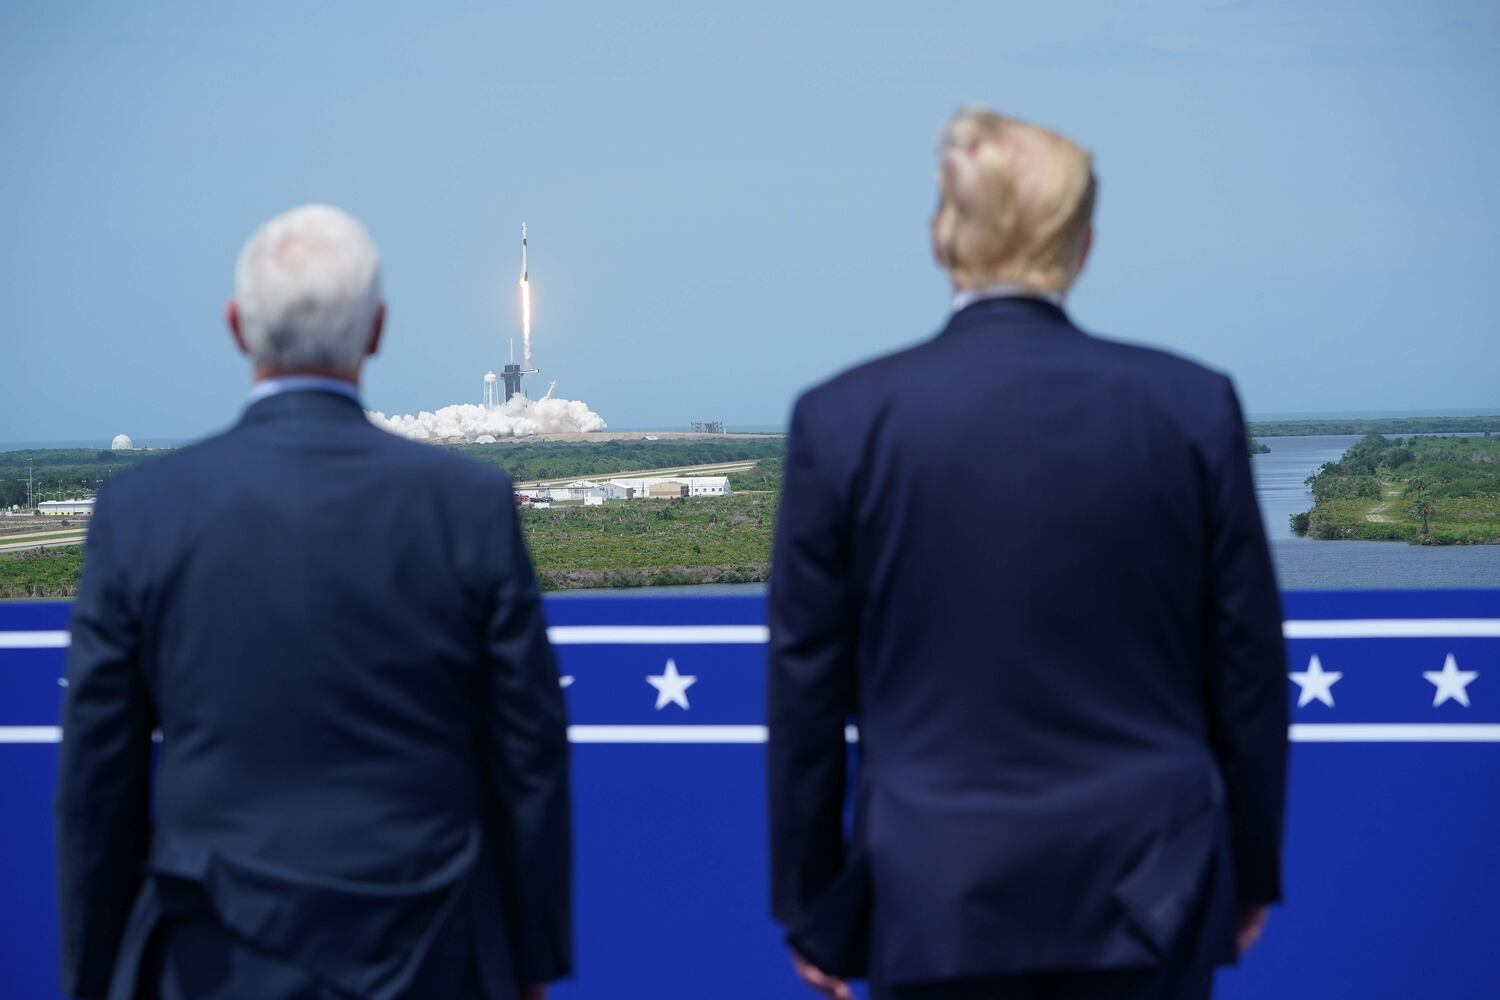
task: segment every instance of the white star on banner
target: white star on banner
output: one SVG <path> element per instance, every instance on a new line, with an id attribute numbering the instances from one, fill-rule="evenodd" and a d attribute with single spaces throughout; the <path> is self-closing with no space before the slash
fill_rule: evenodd
<path id="1" fill-rule="evenodd" d="M 1433 706 L 1437 707 L 1451 699 L 1456 701 L 1466 708 L 1471 706 L 1466 686 L 1478 677 L 1478 671 L 1462 671 L 1457 668 L 1455 657 L 1450 653 L 1446 657 L 1442 671 L 1427 671 L 1423 673 L 1424 678 L 1435 686 Z"/>
<path id="2" fill-rule="evenodd" d="M 649 675 L 646 679 L 658 692 L 655 708 L 659 711 L 668 704 L 675 704 L 685 710 L 691 708 L 685 691 L 697 681 L 696 675 L 679 675 L 674 659 L 668 659 L 661 675 Z"/>
<path id="3" fill-rule="evenodd" d="M 1304 707 L 1315 700 L 1331 708 L 1335 706 L 1331 690 L 1333 685 L 1342 678 L 1343 673 L 1323 671 L 1319 656 L 1315 654 L 1310 658 L 1307 670 L 1299 672 L 1289 672 L 1288 677 L 1300 687 L 1297 708 Z"/>

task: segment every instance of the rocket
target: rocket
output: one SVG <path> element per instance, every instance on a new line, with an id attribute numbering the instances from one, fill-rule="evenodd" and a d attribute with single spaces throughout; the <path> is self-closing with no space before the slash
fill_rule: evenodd
<path id="1" fill-rule="evenodd" d="M 531 306 L 529 282 L 529 269 L 527 259 L 527 225 L 522 223 L 522 272 L 519 282 L 522 328 L 524 373 L 513 364 L 505 366 L 504 372 L 510 375 L 515 368 L 516 380 L 514 386 L 507 380 L 506 400 L 510 399 L 515 391 L 519 391 L 519 374 L 530 374 L 536 371 L 530 367 L 532 354 L 531 333 Z"/>

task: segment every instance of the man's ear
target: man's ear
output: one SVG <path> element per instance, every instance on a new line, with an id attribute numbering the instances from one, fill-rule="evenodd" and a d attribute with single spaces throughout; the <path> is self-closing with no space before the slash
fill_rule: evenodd
<path id="1" fill-rule="evenodd" d="M 237 305 L 238 304 L 231 298 L 226 305 L 225 318 L 231 332 L 232 338 L 240 352 L 248 356 L 249 352 L 243 337 Z"/>
<path id="2" fill-rule="evenodd" d="M 377 355 L 383 333 L 386 314 L 386 305 L 383 301 L 378 307 L 373 326 L 373 330 L 365 352 L 365 357 L 372 357 Z"/>
<path id="3" fill-rule="evenodd" d="M 946 270 L 948 266 L 938 235 L 938 222 L 941 211 L 941 206 L 934 212 L 929 225 L 929 236 L 930 248 L 933 259 L 942 269 Z"/>

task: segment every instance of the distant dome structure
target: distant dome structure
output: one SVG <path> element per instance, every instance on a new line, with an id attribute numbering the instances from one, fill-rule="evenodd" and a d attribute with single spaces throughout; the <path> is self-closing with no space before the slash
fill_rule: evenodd
<path id="1" fill-rule="evenodd" d="M 127 435 L 122 433 L 115 436 L 111 443 L 111 450 L 133 450 L 135 446 L 131 438 Z"/>
<path id="2" fill-rule="evenodd" d="M 493 435 L 485 434 L 475 438 L 474 443 L 479 444 L 492 444 L 497 443 L 497 439 Z"/>

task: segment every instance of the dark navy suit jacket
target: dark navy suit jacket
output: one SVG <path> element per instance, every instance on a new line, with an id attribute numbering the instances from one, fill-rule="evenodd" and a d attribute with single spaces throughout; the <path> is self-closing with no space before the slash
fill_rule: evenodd
<path id="1" fill-rule="evenodd" d="M 1097 339 L 1078 330 L 1058 307 L 1030 298 L 984 300 L 958 312 L 937 339 L 851 370 L 801 397 L 792 417 L 770 595 L 769 764 L 774 911 L 801 945 L 837 971 L 859 972 L 865 944 L 873 978 L 903 983 L 1046 970 L 1232 961 L 1236 902 L 1277 900 L 1288 714 L 1279 599 L 1252 484 L 1243 416 L 1228 378 L 1163 352 Z M 852 837 L 844 832 L 847 720 L 859 729 Z"/>
<path id="2" fill-rule="evenodd" d="M 375 428 L 354 400 L 324 391 L 294 391 L 257 401 L 232 430 L 113 479 L 99 497 L 73 620 L 56 820 L 65 990 L 74 995 L 238 997 L 512 995 L 516 983 L 547 981 L 570 972 L 570 839 L 565 716 L 557 671 L 505 474 Z M 152 777 L 152 732 L 162 732 Z"/>

